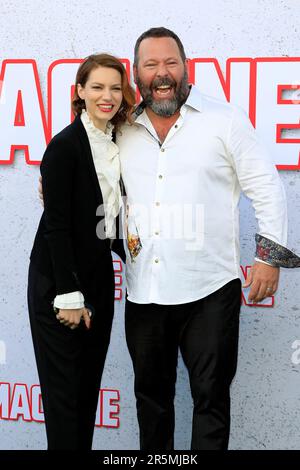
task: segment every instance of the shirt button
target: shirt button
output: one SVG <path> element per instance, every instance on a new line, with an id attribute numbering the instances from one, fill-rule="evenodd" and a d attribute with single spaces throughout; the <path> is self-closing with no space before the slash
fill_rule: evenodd
<path id="1" fill-rule="evenodd" d="M 165 149 L 163 148 L 161 148 L 161 152 L 165 152 Z"/>
<path id="2" fill-rule="evenodd" d="M 159 175 L 159 179 L 162 179 L 164 177 L 161 175 Z"/>
<path id="3" fill-rule="evenodd" d="M 156 202 L 156 206 L 160 206 L 160 202 Z"/>
<path id="4" fill-rule="evenodd" d="M 155 235 L 159 235 L 159 231 L 157 231 L 156 230 Z"/>
<path id="5" fill-rule="evenodd" d="M 155 260 L 155 263 L 159 263 L 159 259 L 157 257 Z"/>
<path id="6" fill-rule="evenodd" d="M 178 127 L 177 123 L 175 126 L 176 130 Z"/>

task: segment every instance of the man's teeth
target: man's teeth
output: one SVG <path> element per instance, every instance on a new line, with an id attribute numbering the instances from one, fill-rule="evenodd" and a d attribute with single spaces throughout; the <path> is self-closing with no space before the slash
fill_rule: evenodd
<path id="1" fill-rule="evenodd" d="M 165 93 L 169 92 L 171 89 L 171 87 L 167 85 L 164 85 L 156 88 L 156 92 L 164 94 Z"/>

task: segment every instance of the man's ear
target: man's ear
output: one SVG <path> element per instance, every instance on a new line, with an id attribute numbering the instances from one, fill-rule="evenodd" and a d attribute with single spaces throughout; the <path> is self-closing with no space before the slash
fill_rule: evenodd
<path id="1" fill-rule="evenodd" d="M 137 66 L 135 65 L 133 65 L 133 71 L 134 83 L 137 84 Z"/>
<path id="2" fill-rule="evenodd" d="M 185 59 L 184 65 L 187 72 L 188 74 L 189 70 L 189 62 L 190 60 L 189 59 Z"/>

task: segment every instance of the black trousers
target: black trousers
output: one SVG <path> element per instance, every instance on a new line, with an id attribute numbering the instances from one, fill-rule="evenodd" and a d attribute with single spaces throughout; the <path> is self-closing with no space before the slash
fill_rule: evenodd
<path id="1" fill-rule="evenodd" d="M 241 283 L 239 279 L 234 279 L 207 297 L 194 302 L 178 305 L 136 304 L 127 300 L 125 314 L 125 323 L 127 343 L 132 360 L 135 376 L 135 390 L 138 420 L 140 429 L 140 446 L 142 450 L 174 450 L 174 404 L 178 348 L 180 348 L 183 360 L 188 370 L 191 390 L 194 405 L 191 450 L 225 450 L 228 446 L 230 423 L 230 385 L 236 371 L 237 363 L 239 319 L 241 299 Z"/>
<path id="2" fill-rule="evenodd" d="M 63 325 L 57 320 L 51 303 L 55 296 L 55 290 L 52 282 L 36 270 L 35 266 L 31 262 L 29 270 L 28 291 L 28 303 L 31 329 L 41 389 L 48 445 L 48 450 L 91 450 L 99 392 L 100 383 L 109 342 L 113 315 L 114 287 L 112 278 L 112 284 L 101 309 L 97 306 L 95 316 L 90 330 L 86 330 L 83 324 L 77 329 L 73 330 Z"/>

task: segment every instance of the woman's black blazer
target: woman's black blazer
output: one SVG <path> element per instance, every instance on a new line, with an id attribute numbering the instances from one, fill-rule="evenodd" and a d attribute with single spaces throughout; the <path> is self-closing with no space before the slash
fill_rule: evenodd
<path id="1" fill-rule="evenodd" d="M 95 275 L 98 282 L 106 284 L 107 279 L 112 283 L 112 264 L 109 239 L 98 239 L 96 232 L 96 226 L 104 218 L 96 215 L 97 207 L 103 203 L 102 195 L 94 165 L 90 146 L 86 131 L 78 115 L 73 122 L 53 138 L 46 149 L 41 165 L 41 170 L 44 201 L 45 208 L 40 221 L 31 255 L 31 261 L 38 271 L 54 281 L 56 294 L 61 294 L 79 290 L 85 293 L 88 289 L 90 281 L 95 286 Z"/>

